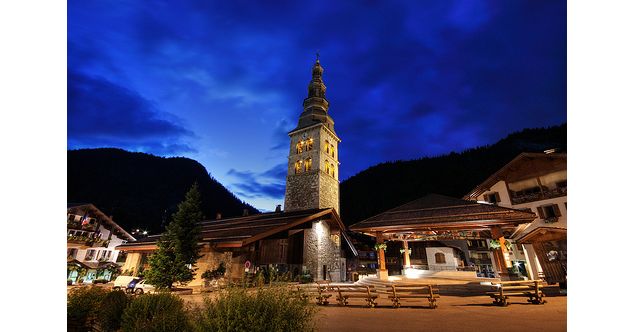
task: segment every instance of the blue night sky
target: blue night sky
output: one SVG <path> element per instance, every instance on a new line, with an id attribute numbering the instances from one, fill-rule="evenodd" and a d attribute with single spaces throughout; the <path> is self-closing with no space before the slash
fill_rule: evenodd
<path id="1" fill-rule="evenodd" d="M 559 124 L 566 121 L 566 1 L 473 1 L 105 1 L 69 0 L 68 5 L 68 148 L 116 147 L 164 156 L 185 156 L 201 162 L 211 175 L 242 199 L 260 209 L 271 210 L 283 201 L 287 155 L 289 147 L 287 132 L 295 127 L 306 94 L 315 53 L 319 49 L 330 108 L 336 130 L 343 141 L 340 146 L 340 181 L 382 161 L 432 156 L 492 143 L 519 129 Z"/>

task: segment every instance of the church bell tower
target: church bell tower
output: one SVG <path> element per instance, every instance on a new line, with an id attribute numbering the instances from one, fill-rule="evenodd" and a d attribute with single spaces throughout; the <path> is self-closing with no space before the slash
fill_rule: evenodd
<path id="1" fill-rule="evenodd" d="M 339 177 L 338 145 L 341 141 L 335 132 L 333 120 L 328 114 L 329 103 L 325 96 L 326 87 L 322 78 L 323 70 L 318 57 L 312 69 L 312 78 L 308 86 L 308 97 L 303 100 L 303 111 L 300 115 L 297 127 L 290 132 L 290 148 L 288 162 L 288 173 L 286 183 L 284 210 L 291 211 L 318 208 L 333 208 L 339 213 Z"/>

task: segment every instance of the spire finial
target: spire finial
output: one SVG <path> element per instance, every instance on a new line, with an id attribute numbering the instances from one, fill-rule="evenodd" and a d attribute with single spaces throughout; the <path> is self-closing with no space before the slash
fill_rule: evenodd
<path id="1" fill-rule="evenodd" d="M 320 57 L 319 48 L 316 53 L 316 62 L 319 62 L 319 55 Z"/>

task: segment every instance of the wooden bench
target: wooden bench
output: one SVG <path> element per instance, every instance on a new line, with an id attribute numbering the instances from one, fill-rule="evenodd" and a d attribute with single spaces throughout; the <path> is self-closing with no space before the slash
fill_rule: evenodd
<path id="1" fill-rule="evenodd" d="M 493 287 L 494 286 L 499 288 L 495 291 L 487 292 L 487 295 L 494 299 L 493 303 L 500 306 L 505 306 L 509 305 L 507 299 L 511 296 L 525 296 L 530 298 L 526 301 L 535 304 L 543 304 L 547 302 L 543 299 L 544 295 L 540 284 L 541 280 L 530 280 L 528 281 L 516 281 L 496 282 L 492 282 Z"/>
<path id="2" fill-rule="evenodd" d="M 374 286 L 353 285 L 347 286 L 336 286 L 337 292 L 338 293 L 337 300 L 339 305 L 347 306 L 349 298 L 357 298 L 364 299 L 369 307 L 374 307 L 377 305 L 376 300 L 378 296 Z"/>
<path id="3" fill-rule="evenodd" d="M 317 284 L 317 286 L 297 286 L 297 290 L 296 294 L 301 297 L 306 298 L 315 298 L 316 304 L 321 305 L 326 305 L 329 303 L 328 300 L 332 295 L 333 291 L 330 286 Z"/>
<path id="4" fill-rule="evenodd" d="M 440 298 L 439 289 L 434 285 L 392 285 L 389 289 L 389 293 L 388 298 L 392 300 L 393 304 L 393 307 L 398 308 L 401 306 L 401 299 L 413 298 L 417 299 L 419 298 L 428 300 L 429 307 L 433 309 L 437 307 L 437 299 Z"/>

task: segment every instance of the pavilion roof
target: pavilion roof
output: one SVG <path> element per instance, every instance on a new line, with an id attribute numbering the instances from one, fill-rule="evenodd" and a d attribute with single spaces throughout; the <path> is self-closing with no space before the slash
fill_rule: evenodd
<path id="1" fill-rule="evenodd" d="M 289 230 L 315 220 L 325 220 L 342 231 L 346 228 L 333 208 L 325 208 L 323 209 L 312 209 L 284 212 L 276 212 L 257 214 L 247 216 L 214 220 L 208 220 L 200 222 L 201 227 L 202 241 L 213 244 L 217 247 L 223 248 L 241 247 L 275 234 Z M 117 247 L 122 250 L 151 249 L 156 246 L 156 242 L 160 239 L 160 235 L 154 235 L 134 242 L 130 242 Z M 343 231 L 341 235 L 355 253 L 352 242 Z"/>
<path id="2" fill-rule="evenodd" d="M 374 216 L 350 226 L 351 230 L 360 232 L 426 230 L 478 229 L 493 226 L 512 226 L 533 221 L 537 216 L 533 213 L 489 204 L 479 203 L 437 194 L 429 194 L 423 197 Z"/>

